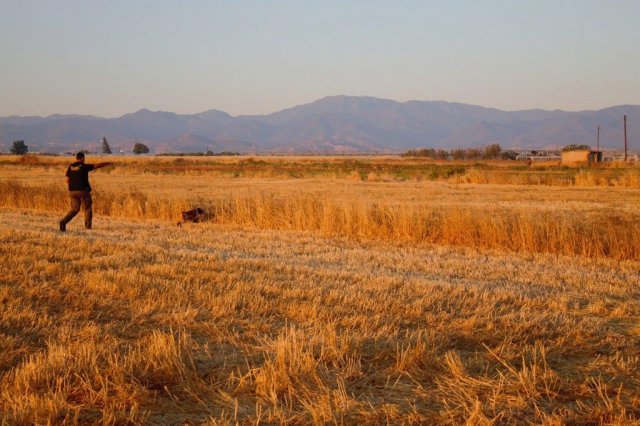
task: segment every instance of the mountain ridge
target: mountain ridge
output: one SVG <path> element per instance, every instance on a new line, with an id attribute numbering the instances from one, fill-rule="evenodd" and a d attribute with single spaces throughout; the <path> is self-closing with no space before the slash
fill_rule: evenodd
<path id="1" fill-rule="evenodd" d="M 13 140 L 24 140 L 31 150 L 53 153 L 83 149 L 98 151 L 101 138 L 106 137 L 113 149 L 129 152 L 135 142 L 144 142 L 155 152 L 200 152 L 209 149 L 242 152 L 347 153 L 401 152 L 408 149 L 424 147 L 442 148 L 475 147 L 497 142 L 505 149 L 517 147 L 533 149 L 577 143 L 595 145 L 596 125 L 601 125 L 601 147 L 621 147 L 623 138 L 622 117 L 625 113 L 629 118 L 629 132 L 632 148 L 640 148 L 631 138 L 640 134 L 640 105 L 618 105 L 596 110 L 571 111 L 535 109 L 508 111 L 458 102 L 410 100 L 402 102 L 377 97 L 336 95 L 262 115 L 231 115 L 216 108 L 193 114 L 179 114 L 167 111 L 152 111 L 145 108 L 113 118 L 73 114 L 53 114 L 48 116 L 0 117 L 0 151 L 8 151 Z"/>

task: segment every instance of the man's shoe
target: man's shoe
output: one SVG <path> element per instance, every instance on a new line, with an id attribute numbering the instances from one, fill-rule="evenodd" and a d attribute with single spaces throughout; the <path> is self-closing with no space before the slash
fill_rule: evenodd
<path id="1" fill-rule="evenodd" d="M 66 230 L 66 223 L 64 221 L 60 221 L 59 224 L 59 228 L 61 232 L 65 232 Z"/>

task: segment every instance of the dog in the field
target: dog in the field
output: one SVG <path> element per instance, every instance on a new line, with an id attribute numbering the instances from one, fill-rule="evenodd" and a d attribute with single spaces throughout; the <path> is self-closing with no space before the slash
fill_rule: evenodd
<path id="1" fill-rule="evenodd" d="M 196 208 L 191 210 L 181 212 L 181 221 L 177 222 L 177 226 L 182 226 L 184 223 L 189 222 L 197 223 L 204 220 L 205 211 L 200 208 Z"/>

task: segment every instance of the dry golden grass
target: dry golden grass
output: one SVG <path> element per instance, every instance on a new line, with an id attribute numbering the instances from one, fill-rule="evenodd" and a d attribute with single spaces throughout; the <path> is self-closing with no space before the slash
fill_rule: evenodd
<path id="1" fill-rule="evenodd" d="M 81 231 L 81 219 L 74 219 L 65 235 L 57 231 L 57 221 L 67 206 L 60 169 L 0 164 L 0 346 L 0 424 L 94 423 L 119 424 L 324 424 L 640 424 L 640 262 L 637 256 L 640 191 L 634 189 L 462 184 L 318 177 L 306 179 L 238 178 L 192 175 L 139 175 L 136 168 L 94 172 L 95 230 Z M 173 222 L 179 209 L 202 204 L 211 210 L 209 222 L 176 228 Z"/>
<path id="2" fill-rule="evenodd" d="M 123 422 L 176 424 L 181 422 L 352 423 L 505 423 L 522 422 L 627 424 L 639 416 L 639 263 L 541 255 L 525 257 L 440 248 L 424 249 L 319 238 L 307 233 L 236 230 L 218 225 L 188 226 L 177 232 L 173 226 L 147 221 L 133 222 L 100 217 L 94 232 L 72 231 L 66 236 L 55 231 L 55 216 L 16 213 L 4 210 L 0 227 L 4 273 L 1 279 L 0 409 L 7 423 Z"/>
<path id="3" fill-rule="evenodd" d="M 342 236 L 407 243 L 456 245 L 521 252 L 541 252 L 621 259 L 640 260 L 640 191 L 626 188 L 601 190 L 531 186 L 464 185 L 427 182 L 363 182 L 359 180 L 318 178 L 308 179 L 204 178 L 200 176 L 150 175 L 137 176 L 123 167 L 119 174 L 95 172 L 95 210 L 99 215 L 177 221 L 180 212 L 198 206 L 206 209 L 209 222 L 262 229 L 317 231 L 326 236 Z M 62 216 L 68 208 L 67 191 L 59 178 L 53 184 L 50 170 L 39 174 L 26 169 L 5 174 L 11 180 L 0 180 L 0 206 L 43 211 L 56 211 Z"/>

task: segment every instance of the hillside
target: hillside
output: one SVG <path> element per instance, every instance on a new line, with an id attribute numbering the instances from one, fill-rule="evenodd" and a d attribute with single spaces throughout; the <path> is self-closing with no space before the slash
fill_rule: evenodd
<path id="1" fill-rule="evenodd" d="M 497 142 L 505 148 L 539 148 L 561 146 L 574 143 L 595 144 L 595 128 L 601 125 L 601 142 L 603 147 L 621 147 L 623 139 L 622 116 L 628 115 L 631 148 L 640 149 L 640 143 L 634 140 L 640 133 L 640 106 L 632 105 L 618 106 L 595 111 L 581 111 L 577 112 L 532 110 L 510 112 L 478 106 L 440 101 L 414 101 L 404 102 L 368 97 L 333 96 L 266 115 L 242 116 L 234 117 L 222 111 L 212 110 L 197 114 L 184 115 L 144 109 L 116 118 L 105 118 L 76 115 L 54 115 L 47 117 L 0 117 L 0 150 L 7 151 L 14 140 L 23 139 L 32 151 L 56 152 L 81 149 L 98 150 L 101 138 L 105 136 L 116 150 L 129 151 L 136 141 L 143 141 L 155 152 L 196 152 L 208 149 L 248 152 L 254 149 L 259 152 L 308 152 L 331 153 L 399 152 L 418 147 L 450 148 L 480 146 Z"/>

